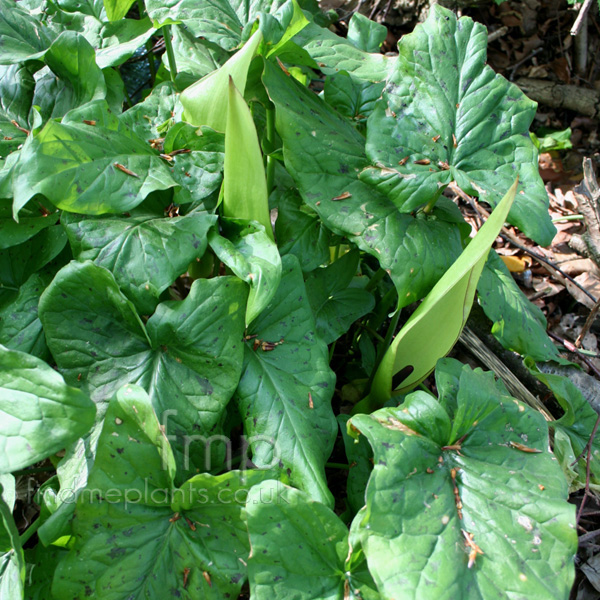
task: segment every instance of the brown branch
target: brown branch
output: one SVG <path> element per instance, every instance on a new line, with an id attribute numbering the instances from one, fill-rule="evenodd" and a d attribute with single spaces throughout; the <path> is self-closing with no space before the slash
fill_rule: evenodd
<path id="1" fill-rule="evenodd" d="M 526 78 L 519 78 L 515 82 L 527 96 L 541 104 L 555 108 L 562 108 L 574 111 L 597 120 L 600 116 L 600 94 L 595 90 L 573 85 L 564 85 L 545 80 Z"/>
<path id="2" fill-rule="evenodd" d="M 578 186 L 574 188 L 574 194 L 580 211 L 584 218 L 586 229 L 582 236 L 573 236 L 573 245 L 578 247 L 596 263 L 600 268 L 600 188 L 596 179 L 591 158 L 583 158 L 583 169 L 584 177 L 582 181 Z"/>
<path id="3" fill-rule="evenodd" d="M 587 15 L 587 13 L 592 3 L 592 0 L 585 0 L 580 10 L 576 20 L 570 32 L 571 35 L 574 36 L 578 35 L 579 32 Z"/>
<path id="4" fill-rule="evenodd" d="M 595 303 L 598 301 L 593 295 L 574 279 L 562 270 L 553 262 L 519 243 L 514 235 L 506 228 L 502 226 L 500 237 L 528 254 L 537 260 L 557 280 L 568 288 L 566 281 L 568 281 L 579 289 Z M 468 195 L 457 186 L 455 182 L 451 182 L 447 187 L 470 204 L 480 218 L 489 218 L 490 213 L 482 207 L 476 203 L 474 198 Z"/>
<path id="5" fill-rule="evenodd" d="M 586 478 L 584 495 L 582 499 L 580 507 L 577 514 L 576 521 L 578 524 L 587 499 L 590 494 L 590 482 L 591 460 L 591 453 L 593 441 L 600 424 L 600 413 L 597 418 L 589 439 L 582 453 L 587 451 L 586 462 Z"/>
<path id="6" fill-rule="evenodd" d="M 598 300 L 593 295 L 574 279 L 558 267 L 558 266 L 548 259 L 533 251 L 517 242 L 513 236 L 507 232 L 500 234 L 500 236 L 504 239 L 510 242 L 511 244 L 525 252 L 537 260 L 561 283 L 567 287 L 565 281 L 568 281 L 583 292 L 592 302 L 596 303 Z"/>
<path id="7" fill-rule="evenodd" d="M 580 349 L 583 339 L 590 329 L 600 308 L 600 299 L 594 306 L 591 310 L 588 316 L 580 333 L 575 342 L 575 347 Z"/>
<path id="8" fill-rule="evenodd" d="M 494 372 L 504 383 L 512 395 L 540 412 L 548 422 L 555 420 L 540 400 L 530 392 L 512 372 L 483 342 L 468 326 L 465 326 L 458 340 L 483 363 L 488 368 Z"/>
<path id="9" fill-rule="evenodd" d="M 570 352 L 578 355 L 581 360 L 589 367 L 596 376 L 596 377 L 600 379 L 600 372 L 588 357 L 579 351 L 579 348 L 577 347 L 571 342 L 549 331 L 548 330 L 548 335 L 555 340 L 561 344 Z"/>

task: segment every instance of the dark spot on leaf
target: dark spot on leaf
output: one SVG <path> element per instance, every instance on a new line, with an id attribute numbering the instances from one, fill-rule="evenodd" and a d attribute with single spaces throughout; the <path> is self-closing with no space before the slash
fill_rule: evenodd
<path id="1" fill-rule="evenodd" d="M 119 557 L 123 556 L 126 554 L 126 550 L 123 548 L 112 548 L 110 552 L 109 551 L 109 556 L 111 559 L 115 559 Z"/>

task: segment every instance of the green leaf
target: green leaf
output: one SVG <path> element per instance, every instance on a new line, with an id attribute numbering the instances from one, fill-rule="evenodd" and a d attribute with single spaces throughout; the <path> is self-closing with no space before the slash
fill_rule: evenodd
<path id="1" fill-rule="evenodd" d="M 325 268 L 316 269 L 309 274 L 306 280 L 308 298 L 315 315 L 317 334 L 326 344 L 330 344 L 348 331 L 352 323 L 372 310 L 375 305 L 375 300 L 372 294 L 358 287 L 349 287 L 358 268 L 359 258 L 358 250 L 346 254 L 336 261 Z"/>
<path id="2" fill-rule="evenodd" d="M 250 487 L 269 474 L 255 471 L 227 473 L 218 477 L 202 474 L 190 480 L 179 490 L 174 487 L 172 455 L 147 395 L 137 386 L 125 386 L 111 401 L 98 446 L 98 454 L 86 489 L 78 498 L 73 528 L 77 540 L 71 552 L 59 565 L 54 578 L 53 593 L 57 598 L 93 596 L 105 600 L 120 600 L 124 598 L 161 598 L 168 594 L 187 600 L 198 598 L 217 599 L 237 597 L 245 577 L 245 565 L 249 552 L 247 531 L 242 517 L 243 503 Z M 83 568 L 88 575 L 84 578 L 80 577 Z"/>
<path id="3" fill-rule="evenodd" d="M 8 66 L 0 66 L 0 155 L 4 158 L 11 152 L 15 151 L 25 140 L 27 134 L 16 126 L 29 130 L 28 119 L 29 111 L 31 107 L 35 82 L 32 74 L 24 64 L 19 64 Z"/>
<path id="4" fill-rule="evenodd" d="M 229 82 L 231 77 L 240 94 L 244 93 L 249 65 L 262 39 L 262 33 L 258 29 L 239 52 L 235 54 L 220 68 L 207 75 L 186 89 L 181 93 L 180 100 L 184 108 L 183 116 L 185 120 L 196 126 L 206 125 L 218 131 L 226 131 L 229 110 L 228 108 L 231 95 Z"/>
<path id="5" fill-rule="evenodd" d="M 42 114 L 47 118 L 63 117 L 68 111 L 89 102 L 106 98 L 107 90 L 104 74 L 95 61 L 95 52 L 93 48 L 83 35 L 73 31 L 65 31 L 54 41 L 46 53 L 45 60 L 52 73 L 47 74 L 47 85 L 40 86 L 39 82 L 34 96 L 33 103 L 40 106 Z"/>
<path id="6" fill-rule="evenodd" d="M 81 13 L 87 16 L 91 16 L 98 20 L 105 20 L 105 12 L 103 0 L 56 0 L 56 3 L 61 13 L 71 14 L 76 13 Z"/>
<path id="7" fill-rule="evenodd" d="M 373 53 L 366 52 L 350 41 L 340 37 L 328 29 L 319 26 L 314 23 L 310 23 L 293 38 L 293 42 L 305 50 L 316 62 L 320 70 L 328 76 L 340 71 L 348 71 L 354 78 L 362 79 L 372 82 L 380 82 L 386 80 L 389 71 L 398 59 L 392 59 L 377 52 Z M 373 40 L 378 39 L 376 32 Z"/>
<path id="8" fill-rule="evenodd" d="M 335 233 L 346 236 L 362 250 L 376 257 L 390 275 L 398 291 L 400 306 L 405 306 L 424 296 L 451 265 L 462 249 L 460 231 L 445 213 L 419 217 L 399 213 L 391 201 L 358 179 L 358 173 L 368 165 L 364 150 L 364 138 L 344 119 L 313 93 L 267 62 L 263 79 L 271 99 L 276 104 L 276 128 L 282 139 L 285 164 L 296 183 L 305 202 L 315 210 L 328 227 Z"/>
<path id="9" fill-rule="evenodd" d="M 12 506 L 7 505 L 3 482 L 0 486 L 0 540 L 2 544 L 0 551 L 0 597 L 12 600 L 18 600 L 23 599 L 26 570 L 26 565 L 18 531 L 12 515 Z"/>
<path id="10" fill-rule="evenodd" d="M 554 452 L 569 482 L 570 492 L 574 492 L 585 487 L 587 478 L 587 453 L 586 448 L 595 425 L 598 415 L 576 385 L 565 376 L 541 372 L 537 367 L 533 359 L 528 358 L 524 361 L 531 374 L 549 388 L 565 413 L 560 419 L 551 422 L 549 426 L 554 430 L 555 436 Z M 600 441 L 594 437 L 590 455 L 590 477 L 589 482 L 594 490 L 600 490 Z"/>
<path id="11" fill-rule="evenodd" d="M 179 87 L 187 87 L 219 68 L 230 58 L 230 54 L 214 43 L 209 42 L 201 37 L 197 37 L 185 27 L 175 25 L 172 29 L 173 38 L 172 43 L 178 71 L 177 82 Z"/>
<path id="12" fill-rule="evenodd" d="M 362 582 L 354 571 L 356 567 L 350 569 L 346 559 L 353 554 L 348 544 L 348 530 L 334 512 L 326 506 L 316 501 L 304 492 L 284 485 L 277 481 L 269 480 L 254 487 L 249 494 L 246 508 L 252 553 L 248 565 L 251 594 L 256 600 L 288 600 L 292 597 L 296 600 L 358 600 L 362 597 Z"/>
<path id="13" fill-rule="evenodd" d="M 301 7 L 296 0 L 288 0 L 277 11 L 274 16 L 268 13 L 261 13 L 259 25 L 264 34 L 267 45 L 271 46 L 266 55 L 266 57 L 276 56 L 287 43 L 309 23 Z"/>
<path id="14" fill-rule="evenodd" d="M 405 324 L 386 352 L 375 375 L 369 396 L 355 407 L 354 412 L 369 412 L 369 408 L 380 407 L 388 400 L 394 388 L 401 393 L 409 390 L 422 381 L 434 368 L 437 361 L 448 353 L 456 342 L 467 320 L 473 301 L 477 284 L 491 246 L 503 225 L 515 197 L 518 182 L 516 180 L 499 205 L 453 265 L 442 277 Z M 402 371 L 406 374 L 399 387 L 393 384 L 393 376 Z"/>
<path id="15" fill-rule="evenodd" d="M 51 45 L 51 35 L 47 28 L 43 26 L 41 22 L 20 6 L 11 0 L 0 0 L 0 58 L 0 65 L 8 65 L 42 58 L 45 50 Z"/>
<path id="16" fill-rule="evenodd" d="M 537 152 L 527 132 L 537 108 L 520 90 L 486 65 L 487 29 L 466 17 L 457 20 L 453 13 L 436 4 L 426 22 L 400 40 L 398 61 L 387 82 L 384 99 L 368 119 L 366 151 L 373 165 L 360 174 L 360 178 L 387 195 L 402 212 L 409 212 L 428 202 L 442 187 L 455 180 L 462 189 L 495 207 L 518 174 L 520 181 L 519 191 L 508 220 L 541 245 L 548 245 L 556 233 L 548 213 L 548 197 L 538 170 Z M 428 160 L 428 164 L 416 164 L 421 160 Z"/>
<path id="17" fill-rule="evenodd" d="M 565 502 L 567 495 L 566 482 L 554 457 L 549 451 L 547 426 L 541 414 L 497 390 L 492 375 L 464 366 L 461 373 L 456 412 L 448 412 L 430 394 L 420 391 L 410 394 L 401 406 L 353 417 L 349 425 L 367 437 L 373 448 L 375 466 L 367 488 L 366 511 L 356 516 L 358 533 L 371 573 L 383 597 L 492 599 L 505 596 L 508 588 L 514 597 L 539 598 L 568 598 L 574 575 L 572 559 L 577 547 L 574 507 Z M 470 569 L 467 533 L 484 554 L 477 554 Z M 446 447 L 453 444 L 461 450 Z"/>
<path id="18" fill-rule="evenodd" d="M 246 325 L 250 324 L 265 308 L 273 298 L 280 283 L 282 270 L 281 259 L 276 245 L 261 226 L 253 222 L 223 218 L 220 222 L 225 237 L 220 236 L 214 231 L 209 232 L 209 241 L 211 248 L 220 260 L 232 270 L 234 274 L 251 286 L 246 310 Z"/>
<path id="19" fill-rule="evenodd" d="M 540 152 L 549 152 L 553 151 L 571 149 L 572 147 L 571 137 L 572 133 L 570 128 L 566 128 L 565 130 L 557 131 L 548 130 L 547 128 L 540 128 L 537 132 L 537 134 L 531 133 L 531 137 L 535 145 Z"/>
<path id="20" fill-rule="evenodd" d="M 92 490 L 92 495 L 86 499 L 82 493 L 80 505 L 94 500 L 95 495 L 111 500 L 101 492 L 113 488 L 118 488 L 122 493 L 120 500 L 135 503 L 141 502 L 146 506 L 169 507 L 172 499 L 170 493 L 174 481 L 176 469 L 174 457 L 166 435 L 162 429 L 149 397 L 144 390 L 134 385 L 126 385 L 120 389 L 110 401 L 98 443 L 98 448 L 94 465 L 89 475 L 87 489 Z"/>
<path id="21" fill-rule="evenodd" d="M 174 119 L 172 115 L 178 110 L 182 111 L 179 102 L 179 95 L 171 82 L 163 82 L 155 87 L 150 95 L 145 98 L 143 102 L 136 104 L 119 116 L 120 123 L 144 141 L 163 137 L 164 133 L 163 127 Z"/>
<path id="22" fill-rule="evenodd" d="M 288 254 L 282 258 L 283 272 L 279 287 L 272 301 L 246 331 L 250 337 L 245 346 L 243 371 L 236 394 L 238 405 L 253 452 L 253 463 L 262 467 L 280 464 L 288 471 L 290 481 L 305 490 L 314 498 L 332 505 L 332 497 L 326 483 L 324 467 L 335 440 L 336 425 L 330 402 L 334 391 L 334 373 L 329 369 L 327 347 L 315 334 L 315 326 L 298 261 Z M 263 342 L 277 344 L 272 350 L 261 347 Z"/>
<path id="23" fill-rule="evenodd" d="M 28 549 L 25 553 L 25 558 L 31 569 L 25 592 L 25 600 L 48 600 L 48 586 L 52 579 L 59 560 L 68 553 L 62 548 L 52 545 L 47 547 L 42 544 L 37 544 L 34 549 Z"/>
<path id="24" fill-rule="evenodd" d="M 174 155 L 171 164 L 171 175 L 179 185 L 174 194 L 174 202 L 181 204 L 193 202 L 197 203 L 208 210 L 214 210 L 214 205 L 206 200 L 212 193 L 220 188 L 222 181 L 225 148 L 224 143 L 224 135 L 205 126 L 197 128 L 183 122 L 179 122 L 170 128 L 164 140 L 164 153 L 184 149 L 189 152 Z"/>
<path id="25" fill-rule="evenodd" d="M 60 226 L 52 226 L 44 229 L 28 240 L 22 243 L 0 251 L 0 283 L 2 287 L 17 291 L 29 278 L 32 274 L 36 272 L 58 256 L 65 246 L 67 241 L 66 235 Z"/>
<path id="26" fill-rule="evenodd" d="M 376 101 L 380 99 L 385 83 L 373 83 L 352 78 L 345 70 L 326 77 L 324 88 L 324 100 L 345 117 L 359 121 L 368 118 L 374 109 Z"/>
<path id="27" fill-rule="evenodd" d="M 11 513 L 14 509 L 16 498 L 16 481 L 14 475 L 7 473 L 0 473 L 0 484 L 2 488 L 0 495 Z M 2 547 L 5 547 L 6 542 L 2 540 Z"/>
<path id="28" fill-rule="evenodd" d="M 149 18 L 138 19 L 126 19 L 118 20 L 112 23 L 104 23 L 100 32 L 101 39 L 96 54 L 96 62 L 101 69 L 122 64 L 134 54 L 139 47 L 144 45 L 147 40 L 156 32 Z"/>
<path id="29" fill-rule="evenodd" d="M 88 431 L 94 421 L 95 407 L 84 393 L 66 385 L 62 377 L 42 361 L 30 355 L 0 346 L 0 392 L 1 432 L 3 441 L 0 468 L 0 472 L 11 472 L 28 466 L 58 451 Z"/>
<path id="30" fill-rule="evenodd" d="M 283 4 L 285 0 L 256 0 L 251 3 L 245 3 L 240 0 L 215 0 L 200 3 L 193 0 L 146 0 L 146 8 L 151 19 L 155 22 L 155 26 L 172 23 L 184 22 L 187 29 L 196 37 L 203 37 L 229 51 L 239 46 L 243 39 L 243 32 L 247 31 L 256 20 L 261 11 L 273 13 Z M 238 88 L 243 89 L 237 81 Z"/>
<path id="31" fill-rule="evenodd" d="M 124 212 L 140 204 L 151 191 L 168 189 L 176 185 L 165 163 L 151 147 L 115 118 L 107 113 L 108 108 L 103 102 L 94 105 L 95 125 L 85 124 L 82 120 L 72 121 L 67 114 L 62 123 L 50 120 L 37 136 L 28 139 L 21 152 L 21 158 L 16 168 L 13 184 L 14 198 L 13 210 L 15 217 L 29 199 L 36 194 L 43 194 L 57 207 L 67 211 L 88 214 L 95 214 Z"/>
<path id="32" fill-rule="evenodd" d="M 31 354 L 46 361 L 49 357 L 49 351 L 46 344 L 41 323 L 38 317 L 38 305 L 39 299 L 47 284 L 47 278 L 34 273 L 19 289 L 18 293 L 12 298 L 0 304 L 0 343 L 10 349 Z"/>
<path id="33" fill-rule="evenodd" d="M 207 245 L 207 232 L 216 222 L 217 216 L 204 213 L 192 213 L 182 217 L 167 218 L 142 208 L 129 217 L 114 216 L 98 217 L 88 217 L 65 213 L 61 221 L 67 232 L 74 256 L 81 261 L 90 260 L 112 272 L 121 290 L 134 304 L 141 314 L 151 314 L 156 307 L 160 294 L 174 282 L 176 278 L 187 270 L 187 266 L 192 260 L 203 255 Z"/>
<path id="34" fill-rule="evenodd" d="M 301 199 L 297 191 L 293 189 L 287 189 L 275 192 L 278 196 L 276 203 L 278 211 L 277 219 L 275 223 L 275 231 L 279 250 L 282 255 L 293 254 L 300 262 L 301 267 L 304 272 L 308 272 L 327 262 L 329 258 L 329 235 L 322 222 L 314 212 L 304 212 Z"/>
<path id="35" fill-rule="evenodd" d="M 35 236 L 36 234 L 50 226 L 56 224 L 60 215 L 58 211 L 52 213 L 47 215 L 42 215 L 38 212 L 24 210 L 20 217 L 19 224 L 13 219 L 11 207 L 8 205 L 5 207 L 0 207 L 0 249 L 3 250 L 23 243 Z"/>
<path id="36" fill-rule="evenodd" d="M 350 467 L 346 488 L 347 500 L 353 515 L 358 513 L 365 504 L 365 495 L 367 484 L 373 468 L 373 453 L 371 448 L 364 438 L 355 439 L 348 434 L 347 422 L 349 421 L 351 415 L 339 414 L 337 419 L 342 436 L 347 459 Z"/>
<path id="37" fill-rule="evenodd" d="M 124 18 L 135 0 L 103 0 L 104 5 L 106 12 L 107 18 L 111 21 L 117 21 Z"/>
<path id="38" fill-rule="evenodd" d="M 265 229 L 266 234 L 274 240 L 268 204 L 268 192 L 263 160 L 255 125 L 249 107 L 236 87 L 233 78 L 229 77 L 229 94 L 225 142 L 223 213 L 227 217 L 258 221 Z"/>
<path id="39" fill-rule="evenodd" d="M 161 303 L 144 326 L 130 301 L 122 294 L 113 276 L 109 271 L 90 262 L 72 262 L 59 272 L 40 300 L 39 313 L 50 349 L 67 382 L 81 386 L 100 407 L 101 414 L 109 398 L 124 384 L 138 384 L 147 391 L 173 445 L 181 472 L 198 467 L 203 470 L 219 465 L 225 448 L 206 443 L 209 438 L 220 435 L 226 406 L 235 390 L 242 369 L 244 318 L 247 294 L 246 285 L 236 278 L 226 277 L 194 281 L 186 300 Z"/>
<path id="40" fill-rule="evenodd" d="M 546 361 L 558 358 L 558 351 L 546 333 L 547 323 L 542 311 L 527 299 L 498 255 L 493 250 L 489 255 L 477 286 L 479 302 L 488 318 L 494 322 L 492 332 L 504 348 L 532 358 L 538 361 Z"/>
<path id="41" fill-rule="evenodd" d="M 358 48 L 368 53 L 378 53 L 380 48 L 387 36 L 387 30 L 386 26 L 380 23 L 376 23 L 360 13 L 354 12 L 349 22 L 347 39 L 351 42 Z"/>
<path id="42" fill-rule="evenodd" d="M 14 541 L 19 539 L 18 532 L 15 537 L 13 533 L 16 528 L 12 514 L 14 510 L 16 497 L 16 481 L 14 476 L 9 473 L 2 473 L 0 476 L 0 554 L 4 555 L 12 550 Z M 7 556 L 2 556 L 1 561 L 3 562 L 7 561 Z"/>

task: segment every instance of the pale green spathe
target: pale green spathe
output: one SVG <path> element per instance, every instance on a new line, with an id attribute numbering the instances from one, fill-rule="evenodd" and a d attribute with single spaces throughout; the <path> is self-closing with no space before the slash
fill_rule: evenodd
<path id="1" fill-rule="evenodd" d="M 229 102 L 225 140 L 224 181 L 224 189 L 223 208 L 224 216 L 259 221 L 269 236 L 273 240 L 273 235 L 268 204 L 268 193 L 262 155 L 256 130 L 249 108 L 238 90 L 232 77 L 229 78 Z"/>
<path id="2" fill-rule="evenodd" d="M 206 125 L 218 131 L 225 131 L 228 111 L 228 86 L 229 78 L 232 78 L 237 88 L 243 93 L 246 83 L 248 68 L 263 37 L 261 31 L 257 30 L 239 52 L 232 57 L 220 68 L 207 75 L 183 91 L 180 97 L 184 110 L 183 116 L 185 120 L 196 126 Z"/>

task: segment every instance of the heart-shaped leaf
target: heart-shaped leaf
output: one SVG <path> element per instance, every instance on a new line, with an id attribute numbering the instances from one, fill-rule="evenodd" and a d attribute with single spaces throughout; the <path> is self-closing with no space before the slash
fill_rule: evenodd
<path id="1" fill-rule="evenodd" d="M 398 291 L 400 306 L 405 306 L 423 297 L 450 266 L 462 249 L 460 230 L 455 225 L 455 218 L 449 220 L 447 214 L 434 211 L 431 217 L 423 215 L 418 218 L 399 212 L 391 201 L 358 178 L 358 174 L 369 164 L 364 149 L 364 138 L 351 125 L 315 94 L 285 75 L 282 70 L 266 62 L 263 80 L 276 107 L 276 128 L 283 141 L 283 150 L 286 167 L 296 182 L 304 201 L 312 208 L 333 232 L 346 236 L 362 250 L 375 256 L 389 273 Z"/>
<path id="2" fill-rule="evenodd" d="M 10 0 L 0 0 L 0 37 L 2 41 L 2 51 L 0 55 L 0 65 L 9 65 L 42 58 L 46 49 L 50 46 L 52 38 L 51 33 L 41 22 L 33 17 L 23 8 Z"/>
<path id="3" fill-rule="evenodd" d="M 99 100 L 107 98 L 107 87 L 104 75 L 102 71 L 95 61 L 95 50 L 83 35 L 73 31 L 65 31 L 52 43 L 45 56 L 46 63 L 52 72 L 47 74 L 47 78 L 37 85 L 33 103 L 39 106 L 41 112 L 45 119 L 62 117 L 70 110 L 94 100 Z"/>
<path id="4" fill-rule="evenodd" d="M 541 245 L 548 245 L 556 233 L 548 214 L 548 196 L 538 171 L 537 151 L 527 132 L 537 108 L 520 90 L 486 65 L 487 29 L 466 17 L 457 20 L 452 12 L 436 4 L 425 22 L 400 40 L 398 59 L 388 78 L 384 98 L 369 119 L 367 129 L 367 154 L 374 165 L 360 174 L 362 179 L 386 194 L 404 212 L 412 211 L 434 196 L 439 189 L 453 180 L 467 193 L 477 195 L 495 208 L 518 174 L 521 186 L 508 220 Z"/>
<path id="5" fill-rule="evenodd" d="M 497 598 L 505 595 L 508 581 L 512 595 L 530 598 L 568 598 L 574 575 L 572 559 L 577 546 L 573 507 L 564 502 L 567 496 L 566 482 L 555 459 L 548 449 L 548 428 L 542 415 L 500 391 L 490 374 L 463 366 L 455 406 L 444 406 L 429 394 L 421 391 L 411 393 L 400 407 L 382 409 L 370 415 L 357 415 L 349 422 L 349 433 L 364 433 L 373 448 L 375 466 L 367 487 L 365 512 L 357 514 L 359 536 L 371 573 L 383 597 L 440 598 Z"/>
<path id="6" fill-rule="evenodd" d="M 67 381 L 81 386 L 104 411 L 105 404 L 120 387 L 129 383 L 140 385 L 147 391 L 173 445 L 181 472 L 197 467 L 203 470 L 211 468 L 210 456 L 223 458 L 225 448 L 207 443 L 209 437 L 220 434 L 225 408 L 237 385 L 241 370 L 245 308 L 247 295 L 246 285 L 236 278 L 226 277 L 195 281 L 186 300 L 161 303 L 144 327 L 133 306 L 121 292 L 112 273 L 88 261 L 83 263 L 72 262 L 58 273 L 40 300 L 39 313 L 51 352 Z"/>
<path id="7" fill-rule="evenodd" d="M 96 214 L 124 212 L 140 204 L 151 191 L 168 189 L 176 185 L 165 163 L 151 147 L 109 113 L 106 105 L 98 102 L 95 106 L 94 120 L 71 122 L 67 116 L 61 123 L 52 120 L 34 137 L 29 136 L 23 148 L 13 181 L 14 204 L 13 211 L 15 217 L 31 197 L 37 194 L 43 194 L 57 207 L 67 211 L 85 214 Z"/>
<path id="8" fill-rule="evenodd" d="M 156 26 L 183 21 L 187 29 L 197 37 L 201 36 L 229 51 L 239 46 L 242 40 L 242 35 L 257 18 L 260 12 L 275 13 L 285 0 L 257 0 L 248 5 L 240 0 L 213 0 L 209 3 L 199 3 L 194 0 L 146 0 L 145 4 L 151 19 L 155 22 Z"/>
<path id="9" fill-rule="evenodd" d="M 187 265 L 194 259 L 203 255 L 207 245 L 207 233 L 217 220 L 217 216 L 204 213 L 192 213 L 183 217 L 166 218 L 151 211 L 142 209 L 127 217 L 116 216 L 92 217 L 65 213 L 61 221 L 67 232 L 74 255 L 80 261 L 90 260 L 111 271 L 124 294 L 134 303 L 141 314 L 151 314 L 156 307 L 160 295 L 176 278 L 187 270 Z"/>
<path id="10" fill-rule="evenodd" d="M 173 485 L 174 468 L 173 457 L 147 394 L 137 386 L 126 386 L 111 400 L 98 446 L 99 450 L 86 488 L 78 498 L 73 527 L 77 542 L 70 554 L 59 564 L 54 578 L 53 593 L 56 597 L 72 598 L 92 595 L 103 600 L 164 597 L 165 593 L 187 600 L 202 598 L 218 600 L 237 596 L 245 577 L 245 565 L 248 555 L 248 538 L 242 514 L 248 489 L 269 475 L 260 471 L 230 472 L 218 477 L 199 475 L 178 489 Z M 83 580 L 80 575 L 81 564 L 89 575 Z"/>

